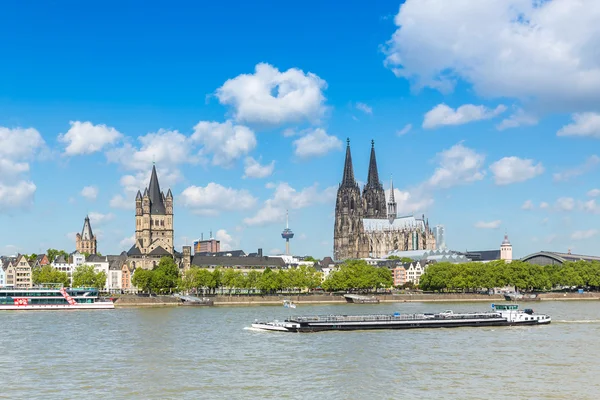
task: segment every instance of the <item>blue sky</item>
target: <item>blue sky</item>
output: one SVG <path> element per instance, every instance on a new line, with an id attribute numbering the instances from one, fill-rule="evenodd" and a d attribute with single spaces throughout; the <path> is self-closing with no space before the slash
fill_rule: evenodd
<path id="1" fill-rule="evenodd" d="M 600 9 L 597 2 L 556 0 L 541 3 L 533 0 L 473 1 L 410 0 L 344 3 L 308 1 L 294 7 L 276 2 L 142 2 L 124 1 L 39 3 L 34 6 L 15 1 L 3 3 L 0 15 L 0 40 L 3 51 L 0 79 L 0 254 L 41 252 L 50 247 L 74 250 L 74 236 L 89 213 L 103 254 L 129 249 L 134 228 L 133 195 L 147 184 L 153 160 L 156 164 L 163 191 L 170 187 L 175 195 L 175 239 L 177 248 L 212 231 L 226 247 L 273 253 L 285 249 L 280 234 L 285 224 L 285 210 L 290 209 L 290 227 L 297 233 L 291 245 L 294 254 L 331 255 L 335 191 L 341 178 L 346 137 L 350 138 L 357 180 L 365 182 L 371 138 L 375 140 L 380 174 L 387 190 L 392 173 L 401 214 L 426 214 L 431 224 L 445 224 L 448 247 L 458 250 L 497 249 L 506 230 L 518 257 L 543 249 L 597 255 L 600 192 L 597 143 L 600 136 L 600 59 L 595 51 L 600 35 L 595 26 Z"/>

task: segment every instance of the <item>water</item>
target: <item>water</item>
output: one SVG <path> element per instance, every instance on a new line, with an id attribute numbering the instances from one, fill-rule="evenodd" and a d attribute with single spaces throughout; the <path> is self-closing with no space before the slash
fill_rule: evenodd
<path id="1" fill-rule="evenodd" d="M 530 327 L 434 329 L 428 330 L 329 332 L 306 334 L 259 332 L 245 329 L 256 319 L 282 319 L 291 314 L 340 314 L 444 311 L 481 311 L 489 308 L 489 304 L 405 303 L 374 305 L 300 305 L 294 310 L 277 307 L 253 307 L 118 309 L 111 311 L 0 312 L 0 398 L 34 398 L 57 399 L 101 396 L 112 399 L 240 399 L 247 398 L 270 399 L 396 399 L 400 398 L 473 399 L 596 399 L 600 397 L 600 348 L 600 302 L 578 302 L 522 303 L 552 317 L 554 322 L 547 326 Z"/>

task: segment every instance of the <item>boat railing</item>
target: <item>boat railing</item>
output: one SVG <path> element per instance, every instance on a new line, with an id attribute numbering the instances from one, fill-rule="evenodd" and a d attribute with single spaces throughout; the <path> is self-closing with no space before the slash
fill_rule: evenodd
<path id="1" fill-rule="evenodd" d="M 287 321 L 300 323 L 319 322 L 353 322 L 376 321 L 398 321 L 413 320 L 442 319 L 467 319 L 498 318 L 502 316 L 498 313 L 494 312 L 481 312 L 477 313 L 456 313 L 451 315 L 429 314 L 414 314 L 382 315 L 378 314 L 370 315 L 358 315 L 354 316 L 342 315 L 330 315 L 308 316 L 294 316 L 287 319 Z"/>

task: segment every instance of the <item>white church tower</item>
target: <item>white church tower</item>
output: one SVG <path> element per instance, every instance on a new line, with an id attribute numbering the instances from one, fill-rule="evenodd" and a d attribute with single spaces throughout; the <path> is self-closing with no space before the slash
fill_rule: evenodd
<path id="1" fill-rule="evenodd" d="M 504 239 L 501 245 L 500 252 L 500 258 L 506 262 L 511 262 L 512 260 L 512 246 L 508 238 L 507 234 L 505 234 Z"/>

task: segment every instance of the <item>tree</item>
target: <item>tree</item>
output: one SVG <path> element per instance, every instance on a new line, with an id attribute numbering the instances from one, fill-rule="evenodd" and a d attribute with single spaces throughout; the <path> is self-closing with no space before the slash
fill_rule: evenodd
<path id="1" fill-rule="evenodd" d="M 179 280 L 179 269 L 173 258 L 166 256 L 161 258 L 158 264 L 153 269 L 151 273 L 151 278 L 150 278 L 152 290 L 158 293 L 168 293 L 178 286 Z"/>
<path id="2" fill-rule="evenodd" d="M 313 258 L 315 257 L 309 256 L 305 256 L 307 257 L 304 257 L 303 261 L 312 262 L 317 262 L 320 260 Z"/>
<path id="3" fill-rule="evenodd" d="M 63 256 L 67 261 L 69 257 L 69 255 L 66 251 L 62 250 L 58 250 L 49 248 L 46 253 L 49 261 L 52 263 L 58 256 Z"/>
<path id="4" fill-rule="evenodd" d="M 136 287 L 144 292 L 151 292 L 152 288 L 152 271 L 148 270 L 138 267 L 134 272 L 132 279 L 132 284 Z"/>
<path id="5" fill-rule="evenodd" d="M 96 272 L 93 266 L 84 264 L 77 267 L 73 273 L 73 287 L 94 287 L 100 289 L 104 288 L 106 284 L 106 279 L 107 277 L 105 271 Z"/>
<path id="6" fill-rule="evenodd" d="M 31 255 L 27 256 L 26 255 L 27 260 L 31 262 L 32 261 L 33 261 L 37 258 L 37 254 L 33 253 Z"/>
<path id="7" fill-rule="evenodd" d="M 49 265 L 47 265 L 40 268 L 34 268 L 32 272 L 32 280 L 33 284 L 38 285 L 44 283 L 56 283 L 61 284 L 66 287 L 68 287 L 70 283 L 70 280 L 66 272 L 61 272 Z"/>

